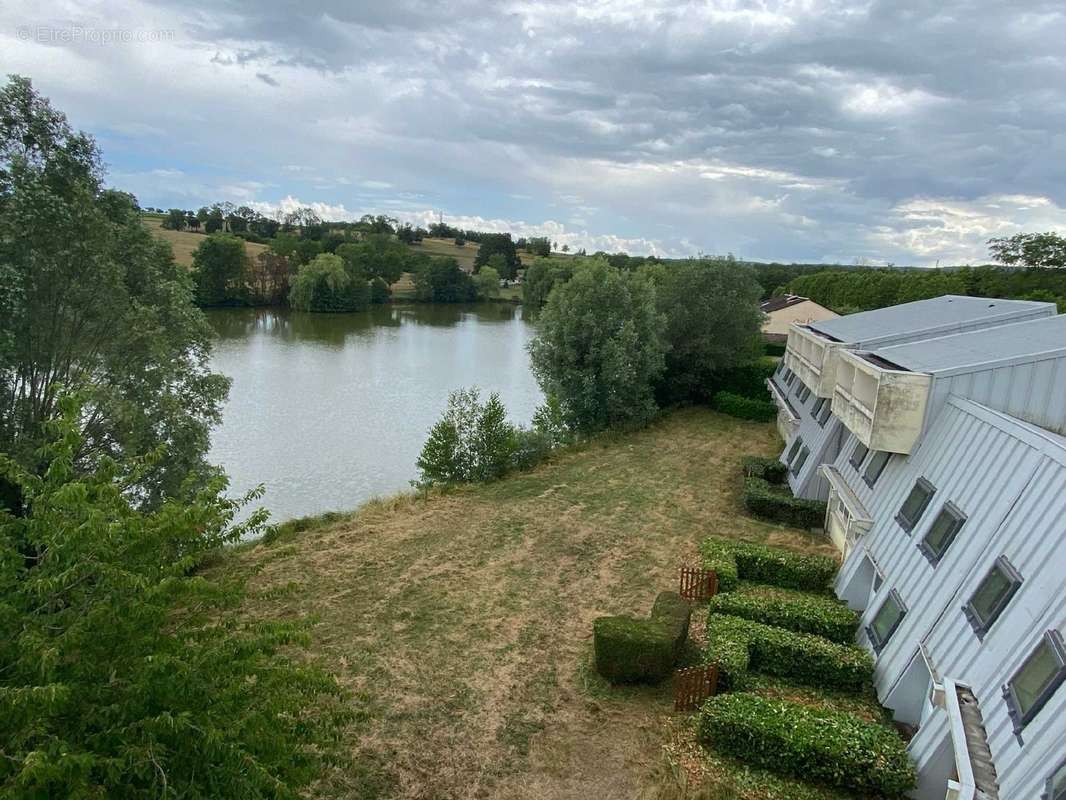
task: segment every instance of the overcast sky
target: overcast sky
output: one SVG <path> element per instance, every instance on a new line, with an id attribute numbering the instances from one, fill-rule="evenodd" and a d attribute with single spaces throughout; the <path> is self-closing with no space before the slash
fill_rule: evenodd
<path id="1" fill-rule="evenodd" d="M 1066 17 L 1062 0 L 912 1 L 789 0 L 490 2 L 401 0 L 280 3 L 269 0 L 48 2 L 7 0 L 0 5 L 0 67 L 26 75 L 78 126 L 98 136 L 114 185 L 134 192 L 144 205 L 192 207 L 220 199 L 274 208 L 304 203 L 337 220 L 377 211 L 424 223 L 441 211 L 453 225 L 548 235 L 574 247 L 672 255 L 728 252 L 759 260 L 957 263 L 985 260 L 989 236 L 1066 227 Z"/>

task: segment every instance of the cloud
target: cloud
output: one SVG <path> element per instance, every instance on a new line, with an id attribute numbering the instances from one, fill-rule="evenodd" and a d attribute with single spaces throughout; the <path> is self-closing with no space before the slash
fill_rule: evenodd
<path id="1" fill-rule="evenodd" d="M 286 196 L 312 197 L 327 208 L 418 214 L 432 208 L 462 218 L 563 226 L 558 235 L 674 253 L 733 251 L 747 257 L 793 261 L 864 258 L 918 264 L 984 258 L 986 232 L 1059 225 L 1066 198 L 1066 94 L 1062 79 L 1066 14 L 1051 0 L 951 0 L 925 5 L 882 0 L 502 0 L 498 2 L 402 0 L 384 4 L 310 0 L 296 13 L 282 0 L 224 0 L 201 10 L 169 0 L 104 0 L 87 6 L 10 0 L 7 15 L 46 27 L 110 28 L 117 17 L 130 29 L 174 31 L 167 40 L 101 45 L 20 40 L 13 29 L 0 30 L 6 70 L 28 74 L 76 124 L 99 136 L 114 185 L 124 185 L 151 205 L 192 205 L 224 199 L 280 204 Z M 152 175 L 154 169 L 179 170 L 182 175 Z"/>

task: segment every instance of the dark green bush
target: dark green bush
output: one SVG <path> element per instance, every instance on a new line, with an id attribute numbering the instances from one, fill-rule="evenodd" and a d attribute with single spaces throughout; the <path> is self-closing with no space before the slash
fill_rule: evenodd
<path id="1" fill-rule="evenodd" d="M 834 643 L 820 636 L 790 631 L 785 629 L 719 613 L 711 613 L 708 619 L 706 661 L 718 665 L 720 685 L 733 690 L 745 688 L 748 673 L 752 671 L 783 678 L 819 688 L 836 688 L 851 691 L 860 691 L 872 682 L 873 662 L 869 653 L 861 647 Z"/>
<path id="2" fill-rule="evenodd" d="M 859 620 L 858 615 L 841 602 L 831 596 L 753 583 L 739 585 L 735 591 L 720 593 L 711 599 L 710 608 L 713 613 L 726 614 L 786 629 L 791 631 L 816 635 L 841 644 L 853 643 Z"/>
<path id="3" fill-rule="evenodd" d="M 612 683 L 659 683 L 671 673 L 676 658 L 675 639 L 669 626 L 657 619 L 640 619 L 627 616 L 598 617 L 594 622 L 594 648 L 595 666 L 598 673 Z"/>
<path id="4" fill-rule="evenodd" d="M 809 500 L 795 497 L 774 488 L 766 480 L 756 477 L 747 477 L 745 481 L 743 500 L 745 507 L 753 516 L 763 519 L 805 529 L 820 527 L 824 524 L 826 505 L 825 501 Z"/>
<path id="5" fill-rule="evenodd" d="M 612 683 L 658 683 L 670 674 L 687 638 L 691 609 L 689 604 L 675 592 L 663 592 L 658 595 L 648 619 L 638 619 L 628 616 L 601 617 L 594 621 L 594 649 L 596 670 Z"/>
<path id="6" fill-rule="evenodd" d="M 769 357 L 779 357 L 784 355 L 786 348 L 786 342 L 778 342 L 768 341 L 764 343 L 764 354 Z"/>
<path id="7" fill-rule="evenodd" d="M 658 620 L 668 628 L 674 642 L 675 657 L 680 655 L 688 633 L 691 611 L 691 605 L 676 592 L 662 592 L 657 597 L 650 615 L 651 620 Z"/>
<path id="8" fill-rule="evenodd" d="M 761 478 L 772 484 L 783 484 L 786 478 L 788 467 L 775 457 L 747 456 L 742 461 L 742 467 L 745 477 L 756 477 Z"/>
<path id="9" fill-rule="evenodd" d="M 719 751 L 772 771 L 871 796 L 898 797 L 915 786 L 917 777 L 902 740 L 890 727 L 861 720 L 848 713 L 814 709 L 795 702 L 766 699 L 754 694 L 734 693 L 711 697 L 701 710 L 698 722 L 699 738 Z"/>
<path id="10" fill-rule="evenodd" d="M 777 359 L 764 357 L 757 360 L 735 368 L 720 371 L 715 374 L 711 388 L 711 393 L 726 392 L 749 398 L 770 402 L 771 398 L 765 382 L 773 374 L 777 367 Z"/>
<path id="11" fill-rule="evenodd" d="M 712 408 L 716 410 L 734 417 L 760 422 L 769 422 L 777 417 L 777 407 L 773 402 L 759 399 L 752 399 L 728 392 L 721 391 L 714 394 L 711 403 Z"/>
<path id="12" fill-rule="evenodd" d="M 738 578 L 748 581 L 804 591 L 827 592 L 831 581 L 837 570 L 836 560 L 826 556 L 802 554 L 760 544 L 710 537 L 701 542 L 700 549 L 705 568 L 717 570 L 720 591 L 727 592 L 736 588 Z"/>

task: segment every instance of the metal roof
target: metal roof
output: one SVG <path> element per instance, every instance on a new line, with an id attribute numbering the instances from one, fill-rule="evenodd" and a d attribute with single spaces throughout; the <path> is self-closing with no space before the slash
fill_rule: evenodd
<path id="1" fill-rule="evenodd" d="M 948 335 L 961 327 L 984 323 L 991 325 L 1004 324 L 1016 317 L 1031 316 L 1043 312 L 1055 314 L 1053 303 L 946 295 L 940 297 L 887 307 L 828 320 L 811 322 L 808 327 L 844 343 L 872 347 L 905 337 L 909 339 Z"/>
<path id="2" fill-rule="evenodd" d="M 1053 356 L 1066 354 L 1066 315 L 1045 318 L 977 330 L 905 344 L 879 348 L 874 352 L 877 357 L 915 372 L 935 373 L 949 371 L 965 371 L 969 367 L 998 363 L 1034 360 L 1034 357 L 1044 355 Z"/>

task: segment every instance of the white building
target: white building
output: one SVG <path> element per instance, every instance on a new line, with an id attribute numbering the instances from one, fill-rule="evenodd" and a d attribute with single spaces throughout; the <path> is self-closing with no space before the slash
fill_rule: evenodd
<path id="1" fill-rule="evenodd" d="M 908 747 L 921 776 L 915 798 L 1002 798 L 1006 800 L 1062 800 L 1066 793 L 1066 665 L 1066 436 L 1066 318 L 1041 305 L 979 300 L 1016 315 L 1013 319 L 954 316 L 954 335 L 923 337 L 886 329 L 885 320 L 904 320 L 911 308 L 883 309 L 868 327 L 862 313 L 831 322 L 850 322 L 846 336 L 826 347 L 826 358 L 809 350 L 810 330 L 792 331 L 783 369 L 771 379 L 779 399 L 799 398 L 787 375 L 809 390 L 810 414 L 800 414 L 782 457 L 794 467 L 808 451 L 792 477 L 814 497 L 823 488 L 829 501 L 826 529 L 843 554 L 836 592 L 863 615 L 859 642 L 875 654 L 875 686 L 882 702 L 916 731 Z M 975 299 L 938 298 L 924 307 L 976 308 Z M 813 468 L 824 485 L 818 488 L 808 477 Z"/>

